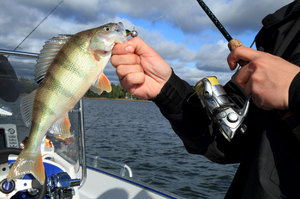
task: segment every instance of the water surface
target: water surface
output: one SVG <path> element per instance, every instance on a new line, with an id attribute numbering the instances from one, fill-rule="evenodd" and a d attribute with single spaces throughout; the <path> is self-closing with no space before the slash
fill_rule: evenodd
<path id="1" fill-rule="evenodd" d="M 86 140 L 87 154 L 100 156 L 115 161 L 124 163 L 130 166 L 133 171 L 134 178 L 146 183 L 168 191 L 182 197 L 190 199 L 203 198 L 212 198 L 214 199 L 223 198 L 229 186 L 237 166 L 238 165 L 221 165 L 213 163 L 202 156 L 187 153 L 180 139 L 173 131 L 169 123 L 161 114 L 153 102 L 135 101 L 105 100 L 89 99 L 84 99 Z"/>

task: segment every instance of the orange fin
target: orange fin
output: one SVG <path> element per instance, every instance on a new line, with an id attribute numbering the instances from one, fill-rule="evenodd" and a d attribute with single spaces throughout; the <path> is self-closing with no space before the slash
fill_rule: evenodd
<path id="1" fill-rule="evenodd" d="M 55 135 L 61 135 L 65 137 L 71 137 L 71 131 L 70 133 L 71 124 L 69 119 L 68 112 L 65 116 L 59 119 L 52 125 L 48 131 L 52 134 Z"/>
<path id="2" fill-rule="evenodd" d="M 104 91 L 109 92 L 107 93 L 111 92 L 112 88 L 110 82 L 106 76 L 102 73 L 101 73 L 95 83 L 90 89 L 95 93 L 99 94 L 99 95 Z"/>
<path id="3" fill-rule="evenodd" d="M 76 141 L 75 140 L 73 136 L 70 131 L 71 125 L 68 114 L 66 114 L 65 117 L 63 117 L 55 122 L 50 128 L 48 131 L 49 133 L 53 134 L 53 135 L 56 139 L 64 141 L 65 144 L 67 145 L 72 143 Z"/>
<path id="4" fill-rule="evenodd" d="M 43 185 L 45 181 L 45 171 L 44 166 L 42 161 L 42 157 L 40 152 L 36 153 L 28 152 L 25 148 L 20 154 L 15 162 L 12 167 L 7 177 L 8 180 L 11 181 L 10 180 L 18 178 L 26 174 L 31 174 L 38 180 L 41 185 Z"/>

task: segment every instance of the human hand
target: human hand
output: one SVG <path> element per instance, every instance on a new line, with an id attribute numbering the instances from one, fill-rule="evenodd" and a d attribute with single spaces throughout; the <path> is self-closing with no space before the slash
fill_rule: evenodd
<path id="1" fill-rule="evenodd" d="M 235 81 L 244 89 L 247 95 L 252 94 L 252 98 L 255 104 L 259 107 L 266 110 L 277 109 L 282 109 L 280 110 L 288 109 L 289 103 L 288 105 L 289 89 L 290 85 L 296 74 L 300 72 L 300 68 L 297 66 L 277 56 L 272 55 L 268 53 L 261 52 L 250 48 L 242 47 L 238 47 L 230 53 L 228 57 L 228 61 L 229 67 L 233 70 L 235 69 L 239 60 L 249 61 L 249 63 L 241 68 L 234 77 Z"/>
<path id="2" fill-rule="evenodd" d="M 160 92 L 165 83 L 166 83 L 172 74 L 172 70 L 169 64 L 153 49 L 149 46 L 139 37 L 136 37 L 128 41 L 129 42 L 125 44 L 116 44 L 113 49 L 112 52 L 111 62 L 114 67 L 116 67 L 116 72 L 119 78 L 121 86 L 133 95 L 141 98 L 148 99 L 156 97 Z"/>

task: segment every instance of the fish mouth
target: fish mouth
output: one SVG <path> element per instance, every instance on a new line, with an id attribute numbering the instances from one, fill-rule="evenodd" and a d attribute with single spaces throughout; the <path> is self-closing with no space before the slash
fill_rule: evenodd
<path id="1" fill-rule="evenodd" d="M 119 22 L 118 25 L 120 27 L 123 29 L 125 29 L 123 23 L 121 22 Z"/>
<path id="2" fill-rule="evenodd" d="M 117 23 L 115 27 L 115 31 L 125 33 L 125 29 L 124 26 L 122 22 L 118 22 L 120 23 Z"/>
<path id="3" fill-rule="evenodd" d="M 116 43 L 125 43 L 127 41 L 126 36 L 126 31 L 122 22 L 118 22 L 115 27 L 115 31 L 120 34 L 121 32 L 121 37 L 120 37 L 116 39 Z"/>

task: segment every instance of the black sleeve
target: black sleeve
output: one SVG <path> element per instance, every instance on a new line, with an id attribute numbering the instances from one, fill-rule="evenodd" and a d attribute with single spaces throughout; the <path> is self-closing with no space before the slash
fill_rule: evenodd
<path id="1" fill-rule="evenodd" d="M 290 86 L 289 93 L 289 107 L 290 111 L 294 114 L 299 121 L 300 121 L 300 87 L 300 73 L 298 73 L 293 80 Z"/>
<path id="2" fill-rule="evenodd" d="M 239 162 L 239 153 L 237 153 L 235 141 L 229 143 L 212 123 L 208 117 L 205 110 L 202 106 L 200 101 L 191 86 L 185 81 L 180 79 L 176 74 L 172 73 L 171 77 L 162 89 L 159 95 L 155 98 L 153 100 L 160 109 L 161 113 L 169 120 L 172 127 L 176 134 L 180 137 L 183 142 L 185 147 L 189 153 L 200 154 L 215 162 L 222 163 L 232 163 Z M 234 87 L 231 83 L 224 87 L 230 90 Z"/>

